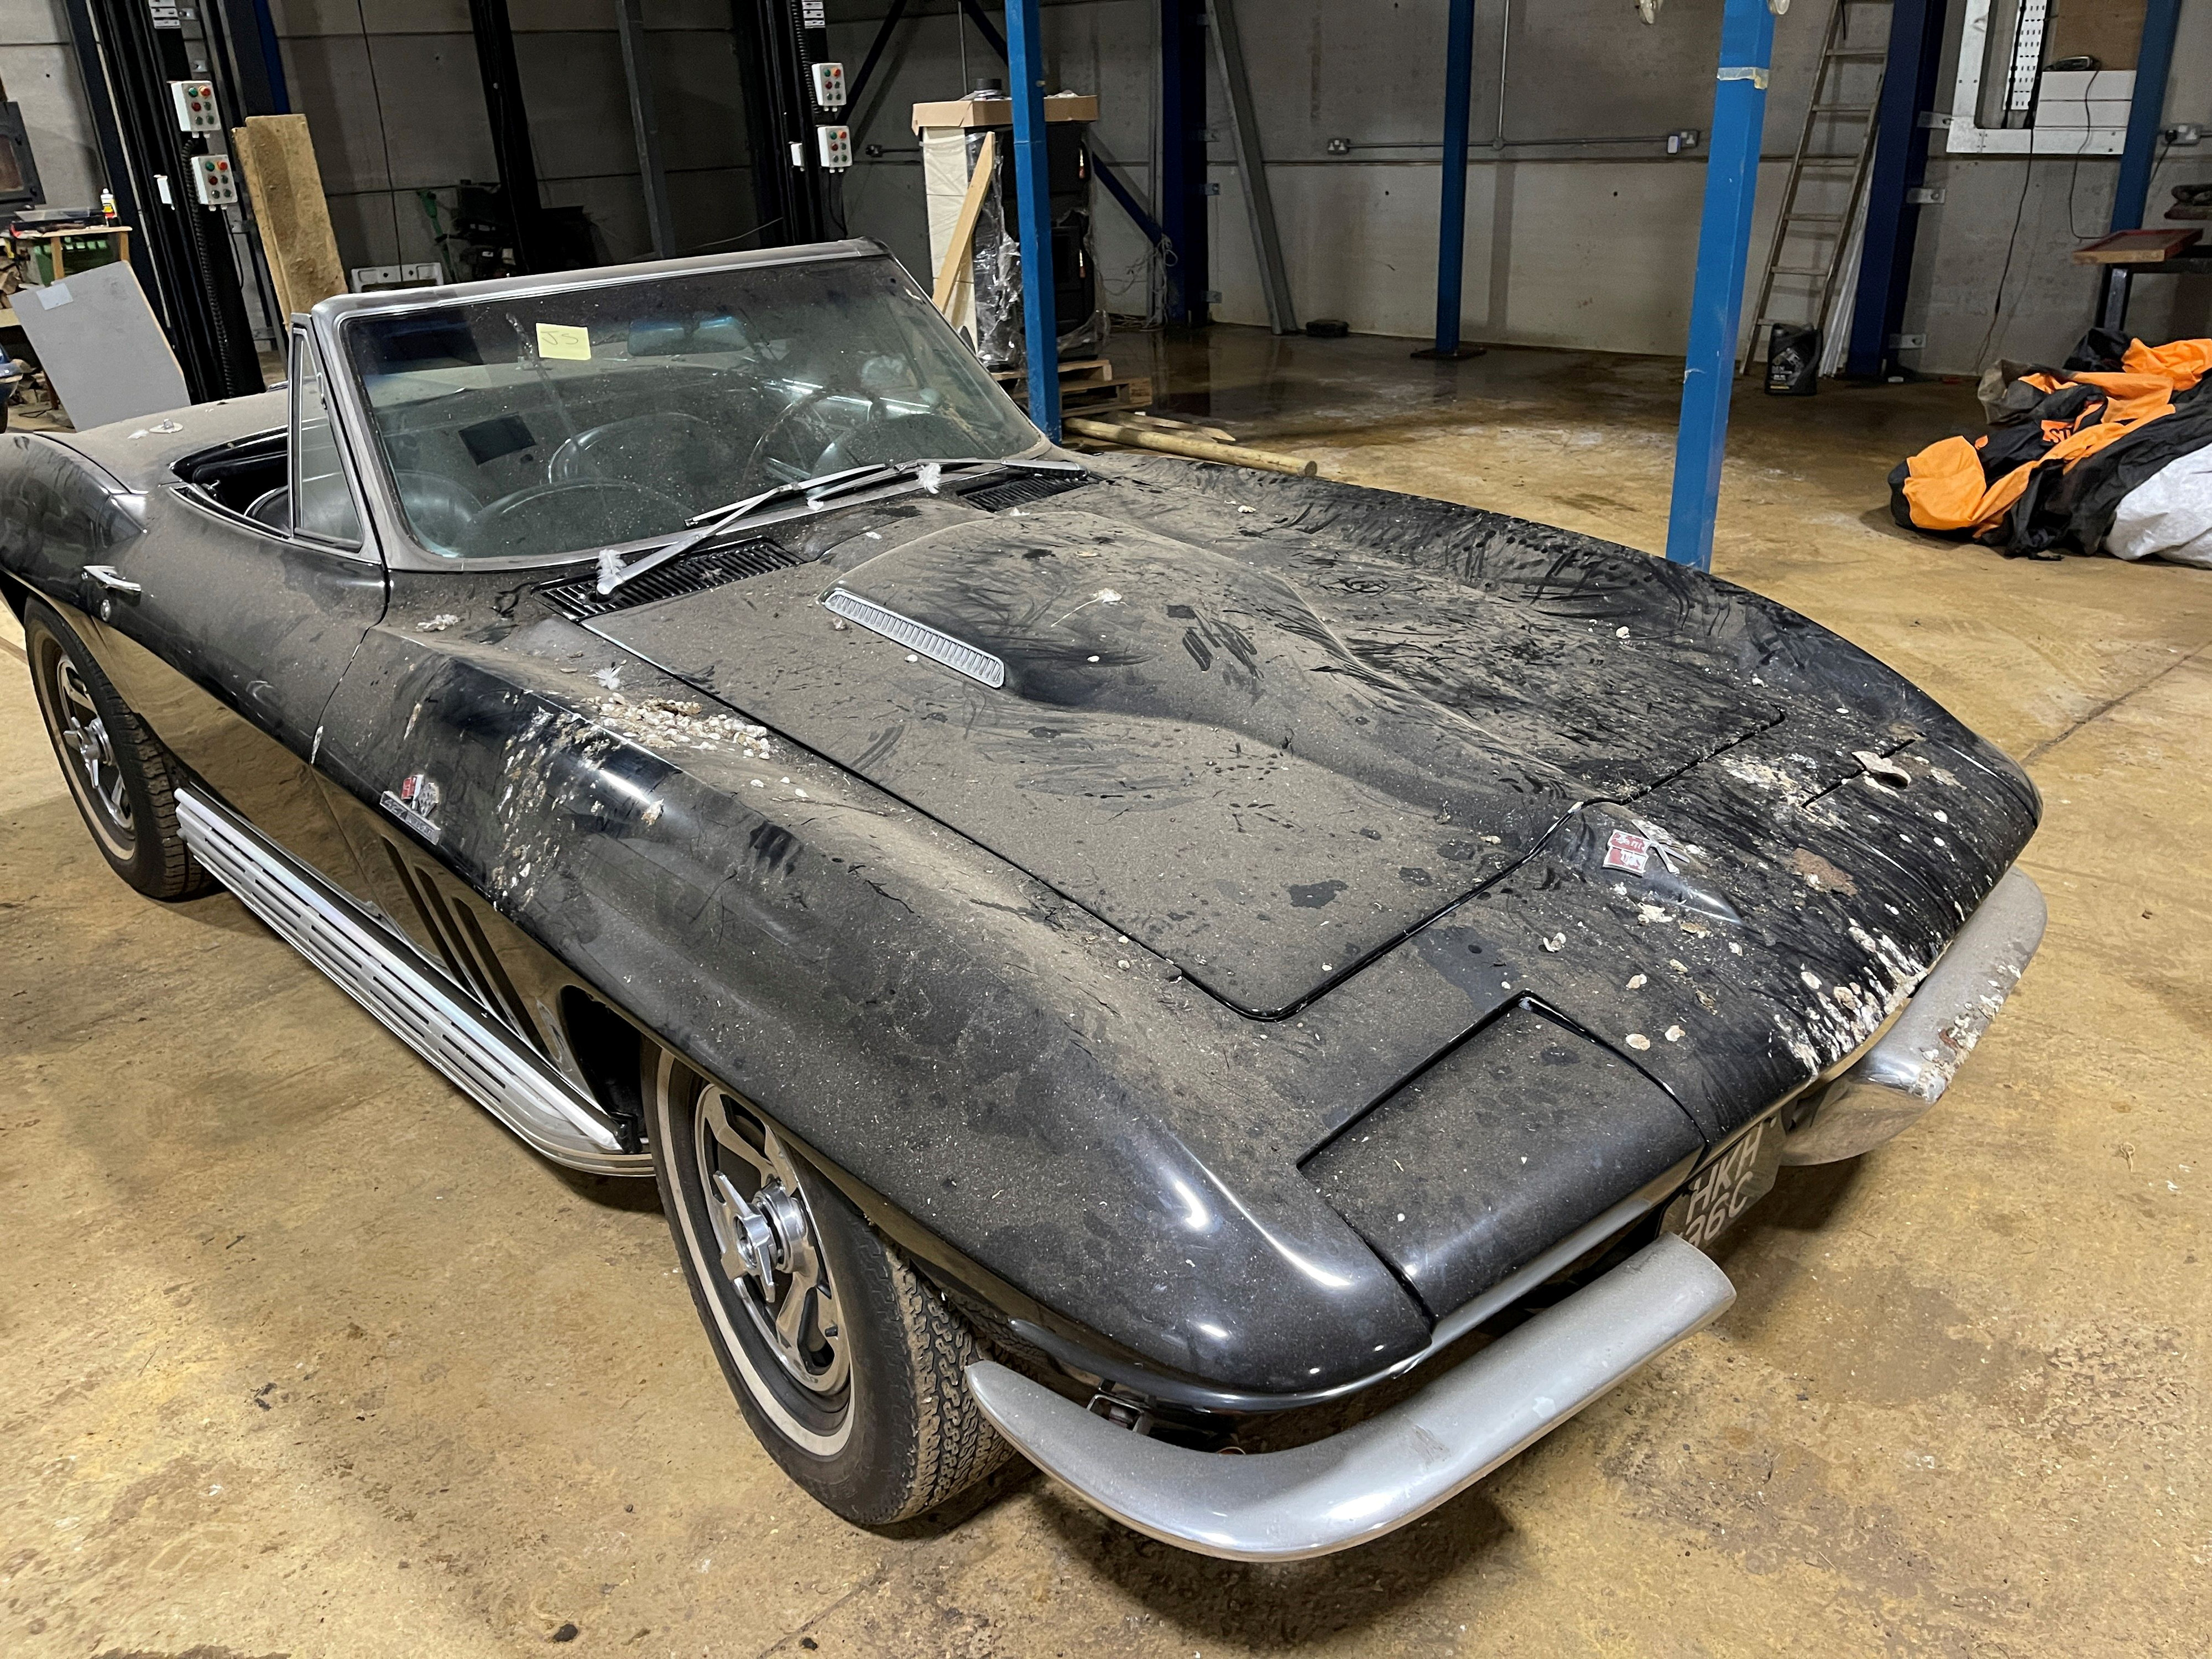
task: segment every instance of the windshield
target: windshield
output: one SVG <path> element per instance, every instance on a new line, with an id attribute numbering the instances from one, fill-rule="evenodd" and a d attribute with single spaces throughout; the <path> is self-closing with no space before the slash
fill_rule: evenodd
<path id="1" fill-rule="evenodd" d="M 434 553 L 458 558 L 554 558 L 673 534 L 695 515 L 775 485 L 872 463 L 1021 454 L 1041 437 L 890 259 L 881 258 L 701 270 L 576 289 L 532 291 L 395 315 L 362 314 L 347 319 L 343 337 L 366 398 L 375 436 L 413 538 Z"/>

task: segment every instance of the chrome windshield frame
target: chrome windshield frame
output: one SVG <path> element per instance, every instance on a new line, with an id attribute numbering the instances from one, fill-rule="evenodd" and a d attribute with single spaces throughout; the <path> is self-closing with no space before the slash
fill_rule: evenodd
<path id="1" fill-rule="evenodd" d="M 372 410 L 340 337 L 344 323 L 362 316 L 396 317 L 514 295 L 568 292 L 667 280 L 706 271 L 741 270 L 881 259 L 891 265 L 918 296 L 928 298 L 886 247 L 872 239 L 849 240 L 519 276 L 494 281 L 379 293 L 333 295 L 305 315 L 327 365 L 325 392 L 346 445 L 354 452 L 358 495 L 388 567 L 393 570 L 452 574 L 518 570 L 553 571 L 596 561 L 609 549 L 595 547 L 550 555 L 460 559 L 429 550 L 412 533 L 376 437 Z M 1035 442 L 1006 459 L 1022 459 L 1060 453 L 1034 427 Z M 625 554 L 666 540 L 658 537 L 622 544 L 611 550 Z"/>

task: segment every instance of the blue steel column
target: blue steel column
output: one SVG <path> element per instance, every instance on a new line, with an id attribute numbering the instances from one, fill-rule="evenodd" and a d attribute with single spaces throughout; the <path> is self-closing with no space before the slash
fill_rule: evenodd
<path id="1" fill-rule="evenodd" d="M 1211 321 L 1206 295 L 1211 286 L 1208 230 L 1206 107 L 1207 58 L 1204 0 L 1160 0 L 1161 174 L 1155 193 L 1162 227 L 1174 255 L 1167 271 L 1167 318 L 1172 325 L 1198 327 Z"/>
<path id="2" fill-rule="evenodd" d="M 1918 123 L 1919 112 L 1930 108 L 1938 82 L 1947 0 L 1894 0 L 1876 125 L 1875 152 L 1869 181 L 1865 231 L 1856 280 L 1845 374 L 1853 379 L 1878 380 L 1888 374 L 1893 359 L 1888 340 L 1900 327 L 1907 299 L 1919 209 L 1909 198 L 1923 182 L 1930 131 Z"/>
<path id="3" fill-rule="evenodd" d="M 2146 206 L 2178 27 L 2180 0 L 2147 0 L 2133 93 L 2110 227 L 2114 231 L 2141 228 Z"/>
<path id="4" fill-rule="evenodd" d="M 1753 220 L 1774 20 L 1766 0 L 1726 0 L 1672 489 L 1667 552 L 1668 560 L 1709 570 Z"/>
<path id="5" fill-rule="evenodd" d="M 1468 156 L 1470 121 L 1470 88 L 1473 64 L 1474 0 L 1450 0 L 1447 49 L 1445 102 L 1440 197 L 1436 325 L 1433 347 L 1414 356 L 1441 358 L 1460 357 Z"/>
<path id="6" fill-rule="evenodd" d="M 1056 442 L 1062 434 L 1057 362 L 1056 311 L 1039 9 L 1039 0 L 1008 0 L 1006 8 L 1010 91 L 1012 96 L 1024 327 L 1031 420 Z"/>

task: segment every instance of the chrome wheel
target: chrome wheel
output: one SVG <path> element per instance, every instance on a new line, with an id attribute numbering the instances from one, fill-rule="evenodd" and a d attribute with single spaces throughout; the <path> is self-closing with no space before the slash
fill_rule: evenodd
<path id="1" fill-rule="evenodd" d="M 698 1093 L 693 1141 L 722 1278 L 786 1376 L 814 1397 L 838 1396 L 850 1379 L 849 1353 L 836 1288 L 819 1248 L 797 1169 L 775 1133 L 720 1088 L 708 1086 Z"/>
<path id="2" fill-rule="evenodd" d="M 63 744 L 74 754 L 92 795 L 100 804 L 113 827 L 127 836 L 132 827 L 131 810 L 108 733 L 76 667 L 66 656 L 57 653 L 56 685 L 58 714 L 61 722 Z"/>
<path id="3" fill-rule="evenodd" d="M 51 633 L 40 629 L 32 641 L 34 677 L 41 708 L 71 789 L 82 805 L 88 823 L 114 859 L 128 861 L 133 855 L 137 842 L 135 816 L 125 774 L 118 761 L 114 737 L 80 669 L 61 641 Z"/>

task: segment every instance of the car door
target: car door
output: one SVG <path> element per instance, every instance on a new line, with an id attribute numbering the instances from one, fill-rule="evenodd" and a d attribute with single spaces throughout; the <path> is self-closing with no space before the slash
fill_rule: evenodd
<path id="1" fill-rule="evenodd" d="M 84 599 L 98 637 L 93 646 L 120 691 L 176 755 L 258 827 L 334 878 L 348 874 L 350 860 L 312 772 L 324 709 L 366 632 L 382 616 L 387 594 L 384 565 L 367 530 L 349 457 L 328 407 L 321 365 L 312 337 L 303 326 L 292 332 L 286 509 L 250 517 L 182 483 L 149 494 L 146 532 L 112 551 L 111 564 L 88 569 Z"/>

